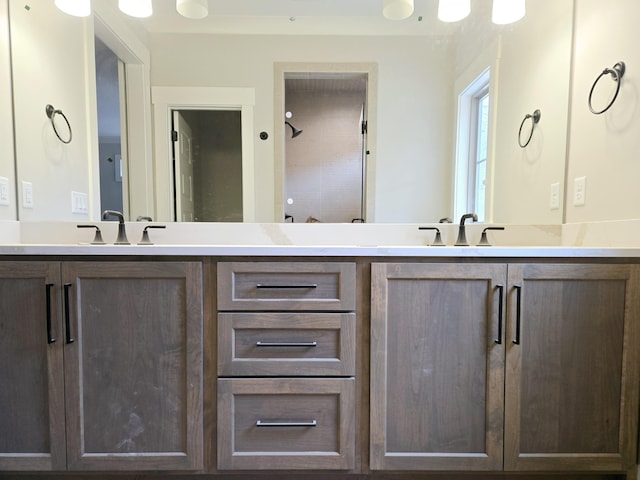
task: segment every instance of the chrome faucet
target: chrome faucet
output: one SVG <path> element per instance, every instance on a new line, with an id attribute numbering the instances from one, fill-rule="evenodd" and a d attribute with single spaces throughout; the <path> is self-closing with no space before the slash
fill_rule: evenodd
<path id="1" fill-rule="evenodd" d="M 477 222 L 478 219 L 476 213 L 468 213 L 463 215 L 462 216 L 460 222 L 458 236 L 456 241 L 454 245 L 457 246 L 467 246 L 469 245 L 467 241 L 466 236 L 465 220 L 470 219 L 474 222 Z"/>
<path id="2" fill-rule="evenodd" d="M 113 243 L 116 245 L 129 245 L 130 243 L 126 237 L 124 217 L 122 213 L 117 211 L 109 210 L 105 210 L 102 215 L 102 219 L 105 220 L 109 217 L 113 216 L 117 217 L 119 222 L 117 240 Z"/>

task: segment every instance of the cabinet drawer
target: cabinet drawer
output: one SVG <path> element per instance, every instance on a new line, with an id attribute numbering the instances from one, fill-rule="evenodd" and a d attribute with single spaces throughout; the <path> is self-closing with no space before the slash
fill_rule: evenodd
<path id="1" fill-rule="evenodd" d="M 263 470 L 268 469 L 321 469 L 346 470 L 354 468 L 355 412 L 355 382 L 353 378 L 335 379 L 218 379 L 218 468 L 222 470 L 229 469 Z"/>
<path id="2" fill-rule="evenodd" d="M 355 376 L 355 313 L 219 313 L 218 318 L 218 375 L 226 376 Z"/>
<path id="3" fill-rule="evenodd" d="M 218 310 L 307 310 L 330 311 L 349 311 L 355 309 L 355 264 L 350 263 L 290 262 L 223 262 L 218 264 Z"/>

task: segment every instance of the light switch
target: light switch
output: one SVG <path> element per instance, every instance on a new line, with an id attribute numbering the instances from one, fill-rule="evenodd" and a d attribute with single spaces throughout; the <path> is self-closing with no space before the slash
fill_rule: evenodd
<path id="1" fill-rule="evenodd" d="M 32 182 L 22 181 L 22 207 L 26 209 L 33 209 L 34 207 L 33 187 Z"/>
<path id="2" fill-rule="evenodd" d="M 6 206 L 10 205 L 9 188 L 9 182 L 8 178 L 4 177 L 0 177 L 0 205 Z"/>
<path id="3" fill-rule="evenodd" d="M 573 202 L 574 206 L 584 206 L 586 202 L 586 177 L 578 177 L 574 179 L 574 200 Z"/>
<path id="4" fill-rule="evenodd" d="M 558 182 L 551 184 L 550 191 L 550 209 L 554 210 L 559 209 L 560 205 L 560 185 Z"/>

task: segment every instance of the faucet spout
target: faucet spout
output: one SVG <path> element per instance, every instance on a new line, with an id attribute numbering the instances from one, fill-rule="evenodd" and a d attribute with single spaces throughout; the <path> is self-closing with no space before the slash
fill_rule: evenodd
<path id="1" fill-rule="evenodd" d="M 127 238 L 126 234 L 125 227 L 124 217 L 122 213 L 117 211 L 111 210 L 105 210 L 102 215 L 102 219 L 105 220 L 112 216 L 118 218 L 119 225 L 118 226 L 118 233 L 116 241 L 113 243 L 116 245 L 129 245 L 130 243 Z"/>
<path id="2" fill-rule="evenodd" d="M 454 245 L 457 246 L 467 246 L 469 245 L 466 238 L 466 232 L 465 221 L 468 219 L 476 223 L 478 219 L 476 213 L 468 213 L 463 215 L 462 216 L 460 222 L 457 240 Z"/>

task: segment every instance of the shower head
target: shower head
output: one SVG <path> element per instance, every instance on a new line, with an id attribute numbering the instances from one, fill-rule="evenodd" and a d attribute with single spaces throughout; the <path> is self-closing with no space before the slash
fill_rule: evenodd
<path id="1" fill-rule="evenodd" d="M 304 130 L 299 130 L 294 127 L 290 122 L 286 121 L 285 120 L 285 124 L 287 124 L 292 130 L 292 138 L 294 138 L 300 135 L 303 131 Z"/>

